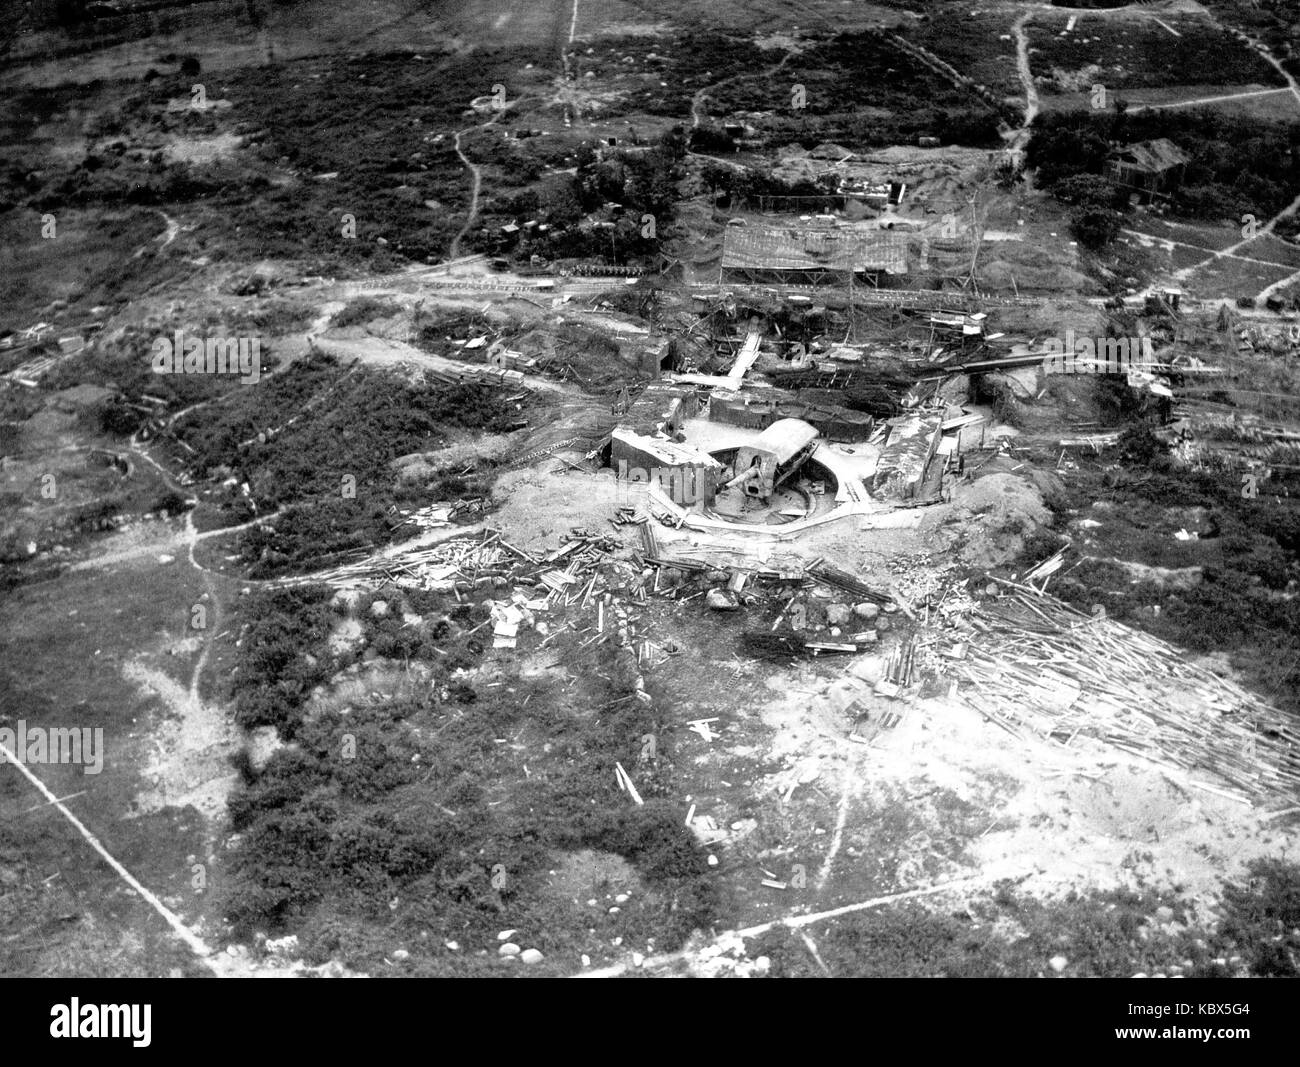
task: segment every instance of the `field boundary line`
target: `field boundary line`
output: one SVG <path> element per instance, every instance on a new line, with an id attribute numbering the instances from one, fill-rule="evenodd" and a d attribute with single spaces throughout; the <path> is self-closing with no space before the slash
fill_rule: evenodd
<path id="1" fill-rule="evenodd" d="M 214 951 L 199 937 L 151 891 L 136 879 L 116 858 L 111 855 L 98 839 L 31 770 L 15 756 L 8 747 L 0 742 L 0 754 L 4 755 L 7 762 L 15 766 L 74 827 L 82 837 L 129 887 L 151 906 L 179 938 L 198 956 L 209 957 Z"/>

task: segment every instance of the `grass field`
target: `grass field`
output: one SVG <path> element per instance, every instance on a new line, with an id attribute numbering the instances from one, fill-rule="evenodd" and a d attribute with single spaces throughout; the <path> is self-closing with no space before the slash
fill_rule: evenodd
<path id="1" fill-rule="evenodd" d="M 1191 293 L 1230 297 L 1244 296 L 1253 297 L 1269 286 L 1295 273 L 1293 268 L 1285 267 L 1275 268 L 1256 263 L 1224 258 L 1198 268 L 1186 279 L 1186 287 Z"/>
<path id="2" fill-rule="evenodd" d="M 905 32 L 905 36 L 930 50 L 963 74 L 1005 96 L 1023 99 L 1023 90 L 1016 70 L 1016 47 L 1010 31 L 1017 15 L 1013 10 L 965 10 L 970 5 L 962 5 L 960 13 L 937 17 Z"/>
<path id="3" fill-rule="evenodd" d="M 1089 77 L 1115 91 L 1182 84 L 1193 85 L 1251 85 L 1278 86 L 1285 84 L 1278 73 L 1261 57 L 1230 34 L 1196 18 L 1166 19 L 1178 36 L 1154 22 L 1084 15 L 1079 17 L 1074 30 L 1066 34 L 1067 15 L 1038 15 L 1028 27 L 1031 67 L 1036 76 L 1050 80 L 1058 70 L 1066 76 L 1056 80 L 1056 88 L 1068 91 L 1081 87 L 1067 85 L 1070 76 L 1086 69 Z"/>
<path id="4" fill-rule="evenodd" d="M 190 855 L 206 862 L 205 823 L 195 810 L 184 808 L 153 812 L 137 803 L 150 786 L 145 769 L 153 763 L 154 743 L 171 711 L 128 679 L 123 668 L 143 658 L 183 684 L 195 662 L 194 650 L 182 645 L 191 609 L 205 588 L 182 557 L 166 567 L 147 555 L 137 565 L 86 571 L 9 591 L 0 602 L 0 646 L 6 650 L 0 670 L 0 699 L 8 725 L 21 718 L 33 725 L 103 728 L 106 754 L 103 772 L 90 776 L 71 766 L 40 766 L 32 768 L 59 797 L 82 793 L 66 803 L 116 857 L 192 922 L 204 911 L 204 899 L 191 890 Z M 24 815 L 43 798 L 13 773 L 0 776 L 0 853 L 12 848 L 23 856 L 29 910 L 0 911 L 0 970 L 7 974 L 166 976 L 172 967 L 188 967 L 189 952 L 179 947 L 157 916 L 120 882 L 56 812 L 47 806 Z"/>

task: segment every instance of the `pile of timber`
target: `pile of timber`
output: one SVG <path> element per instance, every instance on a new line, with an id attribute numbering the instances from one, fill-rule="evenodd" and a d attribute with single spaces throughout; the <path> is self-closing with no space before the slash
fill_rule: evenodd
<path id="1" fill-rule="evenodd" d="M 760 658 L 777 661 L 783 661 L 795 657 L 808 656 L 815 657 L 827 654 L 856 654 L 864 647 L 853 641 L 810 641 L 793 631 L 760 631 L 745 631 L 742 635 L 742 645 L 747 654 Z"/>
<path id="2" fill-rule="evenodd" d="M 887 369 L 871 370 L 861 368 L 828 370 L 815 369 L 781 370 L 768 371 L 767 377 L 779 388 L 793 390 L 813 389 L 837 392 L 846 406 L 869 414 L 877 419 L 891 418 L 905 412 L 900 398 L 915 386 L 923 373 L 933 372 L 934 367 L 922 368 L 918 365 L 913 373 L 905 364 L 896 364 Z"/>
<path id="3" fill-rule="evenodd" d="M 850 594 L 860 601 L 869 601 L 882 606 L 890 603 L 893 599 L 890 594 L 874 590 L 852 574 L 838 569 L 824 562 L 818 561 L 808 568 L 808 574 L 818 581 Z"/>
<path id="4" fill-rule="evenodd" d="M 423 367 L 424 377 L 446 384 L 478 384 L 519 387 L 525 384 L 525 375 L 517 370 L 470 364 L 453 368 L 439 369 Z"/>
<path id="5" fill-rule="evenodd" d="M 516 570 L 515 579 L 521 581 L 532 581 L 545 588 L 548 606 L 578 602 L 584 605 L 589 602 L 593 593 L 613 587 L 615 583 L 598 572 L 602 564 L 615 565 L 613 554 L 622 546 L 613 537 L 594 535 L 584 529 L 574 528 L 564 539 L 560 547 L 544 556 L 534 559 L 534 567 Z M 618 568 L 627 572 L 627 578 L 634 582 L 639 580 L 639 573 L 625 563 L 618 563 Z"/>
<path id="6" fill-rule="evenodd" d="M 279 584 L 289 586 L 320 582 L 335 585 L 374 584 L 388 582 L 428 586 L 441 581 L 473 583 L 481 579 L 508 576 L 516 566 L 518 551 L 507 549 L 496 532 L 446 540 L 434 545 L 403 550 L 398 546 L 384 554 L 373 555 L 338 566 L 304 575 L 283 579 Z"/>
<path id="7" fill-rule="evenodd" d="M 976 632 L 965 660 L 953 668 L 966 682 L 960 695 L 988 719 L 1019 738 L 1038 738 L 1068 746 L 1076 736 L 1090 737 L 1122 751 L 1180 771 L 1210 773 L 1228 785 L 1228 789 L 1209 789 L 1250 803 L 1293 796 L 1300 787 L 1300 734 L 1291 716 L 1231 682 L 1188 662 L 1184 651 L 1105 617 L 1086 616 L 1051 596 L 1019 587 L 1011 595 L 980 607 L 969 619 Z"/>
<path id="8" fill-rule="evenodd" d="M 524 583 L 541 587 L 549 601 L 573 602 L 573 592 L 590 594 L 597 583 L 593 572 L 602 564 L 616 564 L 613 555 L 621 546 L 615 538 L 575 529 L 563 538 L 560 547 L 547 553 L 531 553 L 504 540 L 499 531 L 491 530 L 468 536 L 451 538 L 434 545 L 390 549 L 386 554 L 374 555 L 312 574 L 283 579 L 281 585 L 298 585 L 317 582 L 340 585 L 391 583 L 425 589 L 468 591 L 476 586 Z M 637 581 L 641 572 L 623 561 L 618 566 Z"/>

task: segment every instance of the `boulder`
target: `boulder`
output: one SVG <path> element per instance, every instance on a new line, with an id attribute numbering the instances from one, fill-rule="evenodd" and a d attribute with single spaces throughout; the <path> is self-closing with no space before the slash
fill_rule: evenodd
<path id="1" fill-rule="evenodd" d="M 738 610 L 740 606 L 737 596 L 728 590 L 715 588 L 708 591 L 706 595 L 706 605 L 713 610 L 722 611 L 731 611 Z"/>

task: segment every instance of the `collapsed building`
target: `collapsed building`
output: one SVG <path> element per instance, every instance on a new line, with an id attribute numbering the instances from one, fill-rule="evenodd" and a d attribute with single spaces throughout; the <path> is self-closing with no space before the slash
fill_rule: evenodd
<path id="1" fill-rule="evenodd" d="M 1161 138 L 1117 147 L 1108 155 L 1103 175 L 1147 201 L 1167 196 L 1181 184 L 1190 157 L 1168 138 Z"/>

